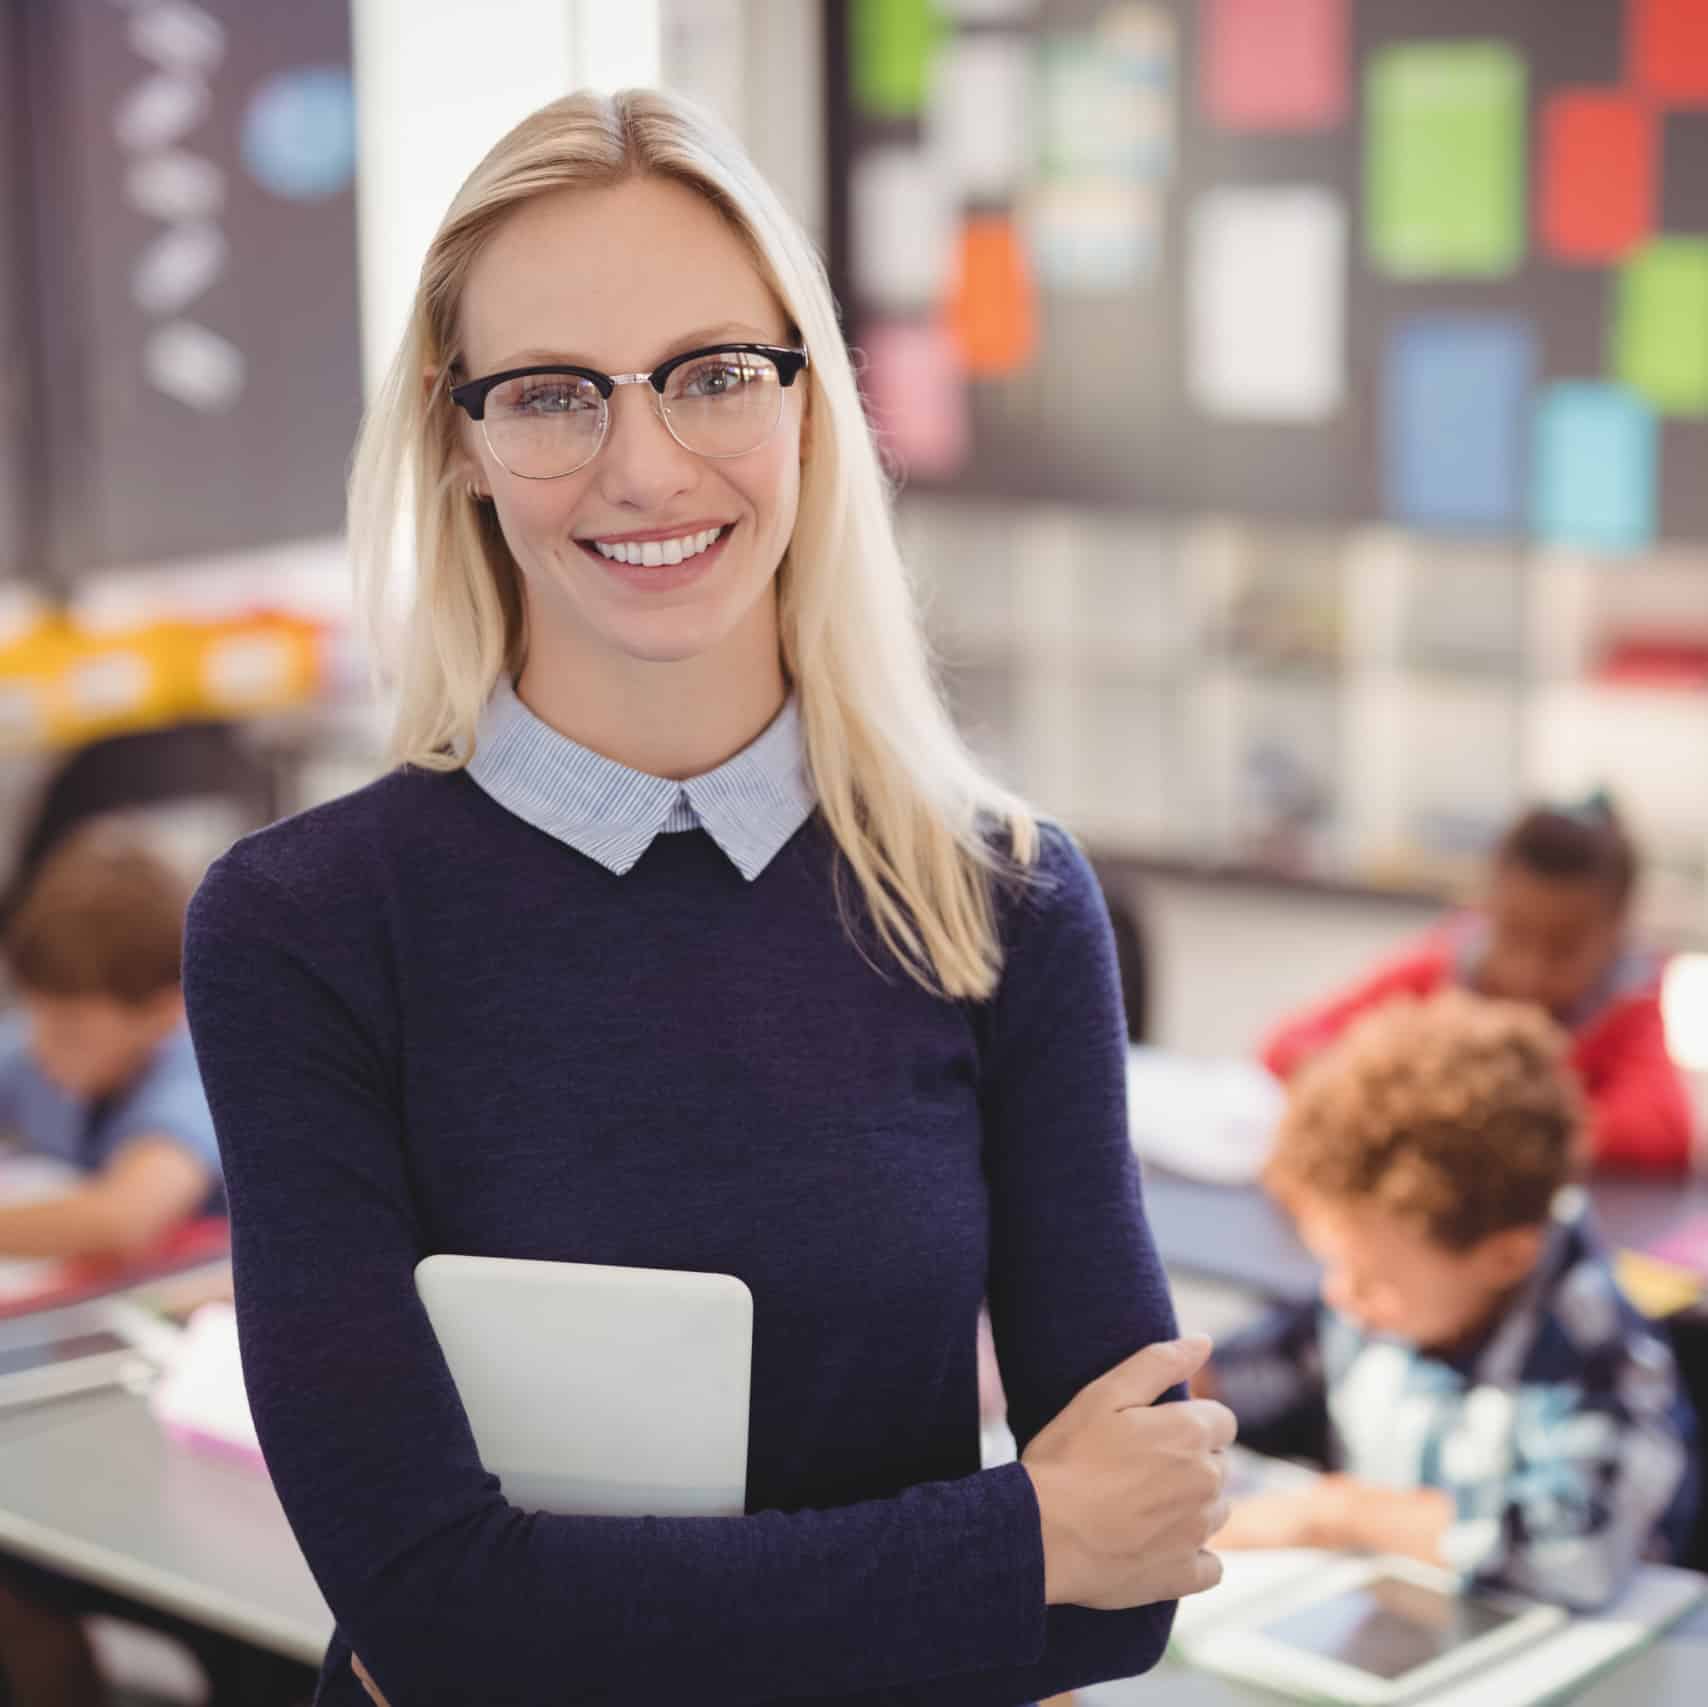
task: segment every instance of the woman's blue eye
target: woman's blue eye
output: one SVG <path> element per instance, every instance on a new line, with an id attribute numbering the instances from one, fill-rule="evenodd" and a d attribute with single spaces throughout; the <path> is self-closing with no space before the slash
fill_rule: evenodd
<path id="1" fill-rule="evenodd" d="M 569 413 L 589 407 L 589 401 L 578 386 L 542 384 L 526 389 L 514 402 L 513 407 L 535 413 Z"/>
<path id="2" fill-rule="evenodd" d="M 758 364 L 736 361 L 716 361 L 692 369 L 682 383 L 682 395 L 706 398 L 721 397 L 742 389 L 760 377 Z"/>

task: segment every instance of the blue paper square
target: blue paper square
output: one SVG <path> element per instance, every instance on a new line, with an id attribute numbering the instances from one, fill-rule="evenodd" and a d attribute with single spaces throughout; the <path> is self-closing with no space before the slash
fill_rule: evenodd
<path id="1" fill-rule="evenodd" d="M 1529 404 L 1538 364 L 1536 336 L 1529 321 L 1515 316 L 1442 313 L 1398 320 L 1390 333 L 1385 372 L 1384 476 L 1388 512 L 1397 520 L 1425 529 L 1516 531 L 1523 526 L 1526 508 Z"/>
<path id="2" fill-rule="evenodd" d="M 1650 404 L 1622 386 L 1571 381 L 1552 386 L 1542 395 L 1536 418 L 1532 526 L 1538 537 L 1553 544 L 1609 551 L 1637 551 L 1653 544 L 1657 524 L 1658 422 Z"/>

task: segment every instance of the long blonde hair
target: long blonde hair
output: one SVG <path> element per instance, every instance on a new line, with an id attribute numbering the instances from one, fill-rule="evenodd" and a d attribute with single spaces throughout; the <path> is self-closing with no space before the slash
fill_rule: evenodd
<path id="1" fill-rule="evenodd" d="M 992 890 L 1002 876 L 1022 876 L 1036 861 L 1039 829 L 1028 807 L 984 775 L 955 730 L 935 685 L 909 581 L 894 539 L 887 485 L 872 443 L 822 265 L 808 239 L 721 124 L 685 100 L 651 89 L 608 96 L 582 91 L 542 107 L 503 138 L 462 184 L 426 254 L 403 344 L 365 415 L 350 488 L 350 532 L 362 608 L 379 658 L 384 651 L 397 515 L 413 503 L 416 589 L 385 676 L 397 699 L 391 758 L 421 768 L 455 770 L 472 755 L 478 721 L 502 670 L 519 671 L 527 645 L 520 577 L 488 505 L 471 502 L 456 461 L 457 431 L 447 378 L 459 355 L 459 310 L 472 260 L 514 207 L 541 194 L 649 175 L 671 179 L 705 197 L 741 237 L 810 353 L 810 431 L 794 532 L 777 577 L 783 665 L 798 691 L 809 771 L 822 813 L 884 945 L 916 981 L 950 998 L 986 998 L 995 990 L 1001 963 Z"/>

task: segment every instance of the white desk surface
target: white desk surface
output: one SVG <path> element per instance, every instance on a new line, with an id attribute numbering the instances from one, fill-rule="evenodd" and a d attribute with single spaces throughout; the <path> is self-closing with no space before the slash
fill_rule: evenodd
<path id="1" fill-rule="evenodd" d="M 0 1414 L 0 1549 L 304 1663 L 319 1665 L 334 1623 L 295 1542 L 269 1481 L 258 1467 L 179 1444 L 161 1431 L 141 1396 L 112 1389 Z"/>

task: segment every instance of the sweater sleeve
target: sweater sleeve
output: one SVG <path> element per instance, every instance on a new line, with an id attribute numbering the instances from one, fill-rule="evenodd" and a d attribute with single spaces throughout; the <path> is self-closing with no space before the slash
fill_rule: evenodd
<path id="1" fill-rule="evenodd" d="M 1063 832 L 1046 827 L 1038 884 L 1012 910 L 1001 989 L 985 1018 L 983 1100 L 992 1230 L 987 1292 L 1011 1428 L 1020 1449 L 1088 1383 L 1145 1345 L 1176 1334 L 1174 1312 L 1145 1218 L 1125 1108 L 1125 1037 L 1115 952 L 1104 900 L 1088 865 Z M 1049 1608 L 1044 1651 L 1034 1664 L 971 1687 L 930 1692 L 933 1703 L 1023 1701 L 1150 1669 L 1166 1646 L 1174 1609 L 1172 1601 L 1114 1613 L 1071 1606 Z"/>
<path id="2" fill-rule="evenodd" d="M 931 1686 L 931 1698 L 996 1703 L 1024 1698 L 971 1680 L 976 1673 L 1013 1679 L 1059 1651 L 1065 1659 L 1069 1620 L 1045 1615 L 1039 1516 L 1029 1476 L 1016 1464 L 846 1507 L 707 1519 L 561 1517 L 516 1509 L 482 1466 L 451 1378 L 413 1288 L 413 1265 L 424 1252 L 401 1108 L 398 1008 L 382 903 L 340 871 L 311 884 L 274 871 L 242 844 L 209 872 L 191 907 L 185 985 L 192 1028 L 227 1172 L 244 1376 L 268 1468 L 300 1544 L 339 1625 L 322 1703 L 366 1703 L 344 1660 L 353 1646 L 394 1707 L 681 1699 L 720 1704 Z M 994 1146 L 1012 1152 L 1054 1088 L 1053 1129 L 1077 1141 L 1055 1164 L 1035 1137 L 1030 1169 L 1002 1161 L 1002 1337 L 1015 1353 L 1024 1415 L 1036 1416 L 1120 1351 L 1166 1328 L 1167 1311 L 1128 1174 L 1117 1164 L 1118 1080 L 1101 1038 L 1091 1051 L 1098 1087 L 1075 1091 L 1062 1080 L 1088 1053 L 1071 1043 L 1014 1080 Z M 1149 1662 L 1167 1621 L 1153 1610 L 1077 1638 L 1080 1663 L 1103 1651 Z M 1108 1011 L 1102 955 L 1045 1013 L 1064 1036 L 1082 1023 L 1072 1000 L 1089 982 Z M 1033 1174 L 1057 1179 L 1058 1203 L 1023 1216 L 1013 1194 Z M 1054 1315 L 1082 1297 L 1092 1316 L 1054 1347 Z M 1089 1267 L 1043 1248 L 1056 1231 L 1091 1242 Z"/>
<path id="3" fill-rule="evenodd" d="M 1425 998 L 1443 985 L 1448 971 L 1447 947 L 1438 933 L 1397 958 L 1381 966 L 1353 986 L 1280 1024 L 1262 1044 L 1261 1060 L 1278 1079 L 1289 1081 L 1316 1055 L 1335 1042 L 1356 1019 L 1395 998 L 1407 995 Z"/>
<path id="4" fill-rule="evenodd" d="M 1694 1120 L 1689 1094 L 1667 1047 L 1664 1020 L 1658 994 L 1651 992 L 1623 1003 L 1582 1040 L 1574 1056 L 1591 1104 L 1591 1142 L 1596 1167 L 1683 1174 L 1690 1166 Z"/>

